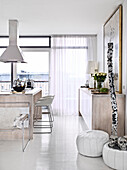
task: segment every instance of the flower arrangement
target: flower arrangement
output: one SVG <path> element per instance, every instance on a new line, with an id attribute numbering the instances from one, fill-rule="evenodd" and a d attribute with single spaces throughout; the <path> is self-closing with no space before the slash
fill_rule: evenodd
<path id="1" fill-rule="evenodd" d="M 100 72 L 101 73 L 94 73 L 93 78 L 94 76 L 94 80 L 96 80 L 98 82 L 104 82 L 106 78 L 107 74 L 108 73 L 104 73 Z"/>
<path id="2" fill-rule="evenodd" d="M 93 79 L 97 81 L 97 89 L 103 88 L 101 87 L 104 85 L 102 85 L 106 78 L 107 74 L 108 73 L 104 73 L 100 72 L 101 73 L 94 73 L 93 77 L 95 78 Z"/>

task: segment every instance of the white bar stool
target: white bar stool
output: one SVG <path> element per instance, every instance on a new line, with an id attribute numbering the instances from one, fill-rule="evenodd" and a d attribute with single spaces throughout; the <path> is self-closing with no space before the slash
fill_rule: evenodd
<path id="1" fill-rule="evenodd" d="M 39 131 L 41 132 L 37 131 L 32 133 L 37 134 L 43 134 L 52 133 L 53 122 L 54 120 L 53 113 L 51 105 L 53 101 L 54 97 L 55 96 L 53 96 L 49 95 L 51 96 L 46 96 L 39 99 L 35 104 L 35 106 L 37 110 L 35 117 L 36 117 L 34 123 L 34 128 L 39 128 L 37 129 L 42 128 L 49 128 L 50 130 L 49 132 L 45 132 Z M 37 118 L 38 116 L 38 108 L 41 107 L 42 109 L 42 114 L 45 113 L 43 114 L 48 114 L 48 121 L 41 120 Z M 36 123 L 38 122 L 46 122 L 50 123 L 48 125 L 38 124 Z M 45 109 L 49 110 L 45 112 L 44 111 Z M 43 120 L 43 117 L 42 118 Z"/>

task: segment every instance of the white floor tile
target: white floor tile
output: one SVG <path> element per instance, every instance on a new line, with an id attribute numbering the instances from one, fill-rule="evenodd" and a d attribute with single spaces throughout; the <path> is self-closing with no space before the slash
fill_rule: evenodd
<path id="1" fill-rule="evenodd" d="M 76 143 L 75 141 L 78 134 L 84 127 L 86 128 L 83 124 L 81 117 L 75 116 L 56 116 L 55 119 L 52 134 L 45 134 L 39 135 L 35 134 L 33 140 L 31 140 L 25 152 L 23 153 L 21 149 L 21 141 L 0 141 L 0 170 L 107 170 L 111 169 L 107 167 L 103 162 L 103 161 L 102 157 L 98 158 L 90 158 L 82 156 L 77 153 Z"/>

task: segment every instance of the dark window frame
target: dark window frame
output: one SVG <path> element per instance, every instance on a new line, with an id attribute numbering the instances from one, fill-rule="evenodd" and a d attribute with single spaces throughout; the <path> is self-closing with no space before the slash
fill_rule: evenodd
<path id="1" fill-rule="evenodd" d="M 31 35 L 33 36 L 29 36 L 25 35 L 27 36 L 20 35 L 19 38 L 49 38 L 49 46 L 20 46 L 20 48 L 51 48 L 51 36 L 37 36 Z M 9 38 L 9 36 L 0 36 L 0 38 Z M 0 46 L 0 48 L 7 48 L 7 46 Z"/>

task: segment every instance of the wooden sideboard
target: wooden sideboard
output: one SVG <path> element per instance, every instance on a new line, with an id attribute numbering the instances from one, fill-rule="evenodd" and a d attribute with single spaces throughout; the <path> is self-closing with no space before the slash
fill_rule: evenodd
<path id="1" fill-rule="evenodd" d="M 79 91 L 79 116 L 80 114 L 83 118 L 88 128 L 88 129 L 103 130 L 111 134 L 112 116 L 112 110 L 110 98 L 110 94 L 91 94 L 91 90 L 89 90 L 86 88 L 80 88 Z M 116 97 L 118 109 L 118 136 L 122 136 L 125 135 L 125 95 L 123 94 L 117 94 Z"/>

